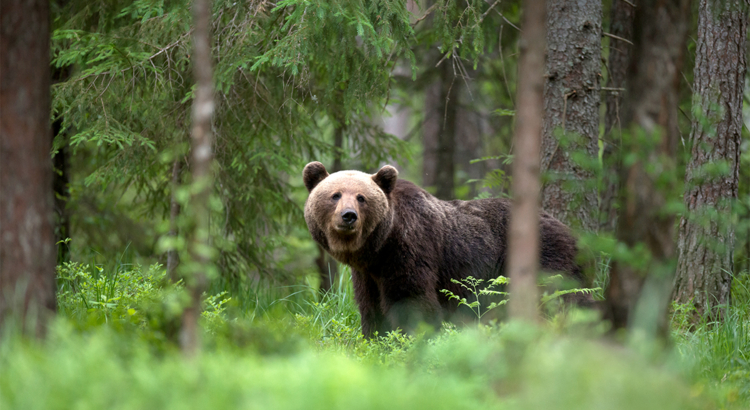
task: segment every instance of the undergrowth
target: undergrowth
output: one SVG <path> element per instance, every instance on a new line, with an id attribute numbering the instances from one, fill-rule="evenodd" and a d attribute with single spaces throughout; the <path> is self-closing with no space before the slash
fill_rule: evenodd
<path id="1" fill-rule="evenodd" d="M 605 340 L 606 328 L 591 311 L 575 310 L 549 316 L 541 327 L 512 323 L 476 324 L 457 328 L 449 324 L 433 335 L 393 332 L 368 341 L 362 338 L 348 271 L 340 275 L 332 291 L 321 296 L 311 288 L 287 289 L 252 296 L 216 289 L 205 296 L 202 316 L 204 351 L 197 359 L 185 360 L 177 348 L 176 338 L 183 287 L 165 280 L 163 267 L 120 264 L 105 267 L 70 262 L 58 268 L 59 312 L 46 341 L 40 343 L 9 336 L 0 345 L 0 409 L 110 408 L 117 409 L 261 408 L 266 409 L 397 408 L 620 409 L 682 409 L 747 408 L 750 403 L 750 300 L 747 296 L 748 274 L 737 275 L 735 297 L 722 322 L 705 321 L 699 327 L 687 328 L 681 318 L 686 307 L 674 306 L 672 347 L 656 358 L 643 356 Z"/>

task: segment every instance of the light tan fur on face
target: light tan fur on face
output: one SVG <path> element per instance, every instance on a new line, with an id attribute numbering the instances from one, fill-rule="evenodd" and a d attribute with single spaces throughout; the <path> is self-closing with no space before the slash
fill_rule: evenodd
<path id="1" fill-rule="evenodd" d="M 330 253 L 338 259 L 337 255 L 355 251 L 361 248 L 367 238 L 384 218 L 391 218 L 388 206 L 388 200 L 385 194 L 372 178 L 374 176 L 358 171 L 341 171 L 332 174 L 325 178 L 311 191 L 305 206 L 305 219 L 311 230 L 320 229 L 325 235 Z M 346 209 L 354 209 L 357 213 L 358 217 L 351 231 L 340 229 L 342 222 L 341 214 Z M 331 199 L 337 192 L 342 196 L 338 201 Z M 363 195 L 365 203 L 360 203 L 357 199 L 357 195 Z"/>

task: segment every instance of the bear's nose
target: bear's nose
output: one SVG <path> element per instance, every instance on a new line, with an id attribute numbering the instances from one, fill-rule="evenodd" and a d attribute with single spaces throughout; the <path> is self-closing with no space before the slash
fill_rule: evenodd
<path id="1" fill-rule="evenodd" d="M 341 215 L 342 219 L 346 224 L 350 225 L 354 223 L 357 219 L 358 217 L 356 211 L 349 209 L 351 210 L 345 210 Z"/>

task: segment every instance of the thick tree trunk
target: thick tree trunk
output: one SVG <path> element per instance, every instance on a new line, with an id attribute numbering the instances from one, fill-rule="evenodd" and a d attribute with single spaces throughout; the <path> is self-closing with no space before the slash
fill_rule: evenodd
<path id="1" fill-rule="evenodd" d="M 746 71 L 746 39 L 748 24 L 748 13 L 741 1 L 700 0 L 694 86 L 694 117 L 690 138 L 692 149 L 691 159 L 687 166 L 684 199 L 688 214 L 681 219 L 679 229 L 677 274 L 674 281 L 673 298 L 680 303 L 690 303 L 696 308 L 694 320 L 698 320 L 706 313 L 716 317 L 715 307 L 729 303 L 733 269 L 734 229 L 730 221 L 731 201 L 738 197 L 740 145 L 741 141 L 744 80 Z M 721 176 L 712 176 L 706 173 L 705 166 L 725 162 L 730 172 Z"/>
<path id="2" fill-rule="evenodd" d="M 538 321 L 538 293 L 536 280 L 539 258 L 539 206 L 540 182 L 539 178 L 540 164 L 540 151 L 543 115 L 544 68 L 545 48 L 545 0 L 525 0 L 523 8 L 523 29 L 520 40 L 521 53 L 519 61 L 519 75 L 517 97 L 518 102 L 516 131 L 514 137 L 515 154 L 512 167 L 513 173 L 512 189 L 513 199 L 509 231 L 508 270 L 510 285 L 509 315 L 513 318 L 531 321 Z"/>
<path id="3" fill-rule="evenodd" d="M 44 0 L 1 0 L 0 5 L 0 194 L 0 249 L 0 335 L 9 320 L 20 320 L 27 332 L 38 335 L 44 334 L 46 318 L 55 310 L 55 254 L 53 224 L 53 194 L 52 185 L 50 111 L 50 59 L 49 2 Z"/>
<path id="4" fill-rule="evenodd" d="M 180 184 L 181 180 L 182 158 L 176 158 L 173 162 L 171 180 L 170 218 L 169 222 L 170 224 L 168 235 L 173 238 L 177 236 L 178 232 L 178 219 L 181 208 L 176 196 L 176 191 Z M 176 282 L 178 278 L 176 271 L 179 264 L 179 255 L 177 249 L 170 249 L 167 253 L 167 276 L 171 281 Z"/>
<path id="5" fill-rule="evenodd" d="M 423 131 L 424 143 L 424 156 L 423 169 L 425 186 L 436 186 L 435 196 L 441 199 L 448 200 L 453 199 L 455 195 L 455 185 L 454 180 L 455 174 L 456 128 L 457 120 L 459 84 L 462 80 L 455 74 L 451 59 L 444 59 L 438 68 L 440 76 L 438 82 L 427 89 L 425 106 L 426 124 Z"/>
<path id="6" fill-rule="evenodd" d="M 619 169 L 619 179 L 623 185 L 620 194 L 621 211 L 617 224 L 617 239 L 632 248 L 643 242 L 650 255 L 631 261 L 614 261 L 606 294 L 606 315 L 616 329 L 636 327 L 653 337 L 666 336 L 668 328 L 666 311 L 673 274 L 676 251 L 674 231 L 674 217 L 664 212 L 670 191 L 674 190 L 674 181 L 656 183 L 659 177 L 675 168 L 675 156 L 679 134 L 677 121 L 678 93 L 688 22 L 689 0 L 668 1 L 646 1 L 635 10 L 633 64 L 628 76 L 628 95 L 623 108 L 623 123 L 630 131 L 631 137 L 623 141 L 623 152 L 633 154 L 635 160 Z M 648 274 L 648 294 L 641 295 Z"/>
<path id="7" fill-rule="evenodd" d="M 588 231 L 596 231 L 598 227 L 598 200 L 596 191 L 586 187 L 584 181 L 593 179 L 592 173 L 572 161 L 571 157 L 572 151 L 581 150 L 592 159 L 597 158 L 598 154 L 601 52 L 601 36 L 602 6 L 601 1 L 587 0 L 573 2 L 565 0 L 547 0 L 547 75 L 544 94 L 545 113 L 542 143 L 542 170 L 555 176 L 542 190 L 542 207 L 568 225 L 579 226 Z"/>
<path id="8" fill-rule="evenodd" d="M 610 232 L 615 230 L 617 215 L 615 205 L 618 189 L 616 170 L 619 168 L 619 157 L 616 152 L 620 145 L 620 138 L 622 126 L 621 117 L 622 96 L 626 85 L 627 74 L 631 65 L 632 45 L 618 38 L 625 39 L 632 42 L 633 36 L 633 23 L 636 9 L 633 5 L 637 0 L 628 2 L 621 0 L 614 0 L 612 6 L 610 17 L 610 33 L 614 36 L 609 39 L 608 75 L 606 95 L 606 102 L 604 147 L 602 159 L 604 166 L 603 184 L 600 202 L 600 228 Z"/>
<path id="9" fill-rule="evenodd" d="M 213 139 L 211 129 L 211 119 L 214 108 L 210 40 L 211 0 L 193 0 L 194 31 L 193 36 L 194 51 L 193 58 L 194 74 L 196 81 L 196 90 L 192 116 L 192 163 L 191 163 L 193 191 L 190 215 L 195 223 L 188 246 L 191 258 L 191 266 L 190 273 L 186 280 L 187 287 L 191 297 L 191 304 L 184 310 L 180 339 L 183 352 L 189 356 L 195 355 L 200 348 L 198 319 L 200 315 L 200 298 L 207 285 L 207 276 L 210 262 L 209 223 L 210 216 L 208 203 L 213 184 L 211 171 Z"/>

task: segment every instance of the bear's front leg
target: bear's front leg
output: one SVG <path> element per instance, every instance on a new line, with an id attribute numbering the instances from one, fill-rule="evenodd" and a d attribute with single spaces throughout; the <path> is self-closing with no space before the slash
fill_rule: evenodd
<path id="1" fill-rule="evenodd" d="M 360 310 L 362 334 L 368 339 L 373 338 L 376 332 L 382 337 L 387 331 L 391 330 L 387 325 L 381 306 L 381 302 L 378 287 L 375 281 L 368 275 L 356 271 L 352 269 L 352 278 L 355 300 Z"/>
<path id="2" fill-rule="evenodd" d="M 399 328 L 408 333 L 413 333 L 421 323 L 426 323 L 435 329 L 439 329 L 442 324 L 443 312 L 438 297 L 434 277 L 428 273 L 423 275 L 417 274 L 413 273 L 391 277 L 384 281 L 381 291 L 382 298 L 381 303 L 382 310 L 393 328 Z"/>

